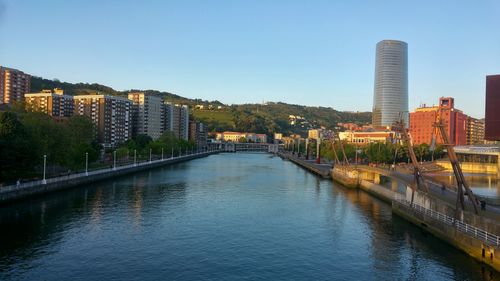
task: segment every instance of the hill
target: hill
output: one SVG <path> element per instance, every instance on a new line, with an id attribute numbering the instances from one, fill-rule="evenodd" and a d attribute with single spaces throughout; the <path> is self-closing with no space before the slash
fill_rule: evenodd
<path id="1" fill-rule="evenodd" d="M 282 102 L 261 104 L 244 104 L 227 106 L 216 100 L 212 101 L 186 98 L 172 93 L 153 90 L 138 90 L 118 91 L 108 86 L 97 84 L 62 82 L 58 80 L 51 80 L 38 77 L 32 77 L 31 84 L 32 93 L 46 89 L 60 88 L 70 95 L 77 95 L 98 92 L 111 95 L 126 96 L 129 92 L 140 91 L 149 95 L 160 96 L 163 100 L 175 103 L 186 104 L 191 107 L 193 117 L 207 124 L 210 131 L 223 131 L 227 130 L 242 131 L 271 134 L 275 132 L 281 132 L 285 134 L 297 133 L 305 135 L 308 129 L 315 128 L 322 126 L 331 129 L 335 128 L 338 122 L 351 122 L 359 124 L 368 124 L 371 120 L 371 112 L 346 112 L 338 111 L 330 107 L 315 107 L 283 103 Z M 204 108 L 222 106 L 222 109 L 196 109 L 196 105 L 204 105 Z"/>

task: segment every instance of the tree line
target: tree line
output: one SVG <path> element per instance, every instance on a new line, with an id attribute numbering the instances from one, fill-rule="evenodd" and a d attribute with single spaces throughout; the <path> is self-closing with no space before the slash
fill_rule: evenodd
<path id="1" fill-rule="evenodd" d="M 322 157 L 334 161 L 336 154 L 340 161 L 343 161 L 343 155 L 341 145 L 343 146 L 346 156 L 352 164 L 358 156 L 358 161 L 381 164 L 388 164 L 405 162 L 409 162 L 408 148 L 406 146 L 399 143 L 385 142 L 376 142 L 370 143 L 364 146 L 358 146 L 344 141 L 340 142 L 322 141 L 320 150 Z M 437 146 L 433 151 L 428 144 L 424 143 L 418 145 L 414 145 L 413 148 L 418 161 L 430 161 L 444 157 L 444 151 L 442 146 Z M 302 153 L 306 153 L 305 143 L 302 142 L 299 149 L 296 145 L 294 151 L 299 151 Z M 316 146 L 314 142 L 310 142 L 310 155 L 316 155 Z"/>
<path id="2" fill-rule="evenodd" d="M 53 175 L 82 171 L 86 164 L 86 157 L 88 157 L 89 168 L 94 169 L 109 166 L 116 148 L 116 157 L 118 161 L 125 162 L 136 155 L 138 160 L 149 158 L 150 150 L 153 155 L 161 155 L 162 149 L 166 156 L 184 154 L 188 150 L 194 150 L 197 146 L 192 142 L 178 139 L 172 132 L 165 132 L 158 140 L 152 140 L 148 135 L 139 135 L 119 145 L 114 149 L 103 150 L 102 146 L 96 142 L 96 129 L 91 119 L 85 116 L 74 116 L 67 118 L 55 118 L 40 112 L 27 112 L 17 109 L 6 111 L 0 111 L 0 184 L 15 181 L 19 179 L 28 179 L 41 178 L 43 171 L 44 154 L 47 162 L 47 175 Z"/>

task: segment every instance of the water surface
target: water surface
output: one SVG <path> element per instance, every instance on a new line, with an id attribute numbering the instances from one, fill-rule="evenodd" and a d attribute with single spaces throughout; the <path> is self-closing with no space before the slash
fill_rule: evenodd
<path id="1" fill-rule="evenodd" d="M 261 280 L 473 280 L 490 279 L 490 271 L 466 255 L 392 214 L 390 206 L 360 191 L 350 190 L 326 180 L 320 179 L 289 162 L 264 154 L 237 154 L 216 155 L 56 193 L 0 208 L 0 280 L 232 280 L 236 279 Z"/>

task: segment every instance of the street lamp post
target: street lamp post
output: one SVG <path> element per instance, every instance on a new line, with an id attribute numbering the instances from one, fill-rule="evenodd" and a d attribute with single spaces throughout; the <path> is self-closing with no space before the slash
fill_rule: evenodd
<path id="1" fill-rule="evenodd" d="M 88 175 L 88 152 L 86 152 L 86 158 L 85 173 L 87 177 Z"/>
<path id="2" fill-rule="evenodd" d="M 114 150 L 113 163 L 113 170 L 116 170 L 116 150 Z"/>
<path id="3" fill-rule="evenodd" d="M 163 161 L 164 157 L 164 149 L 162 146 L 162 150 L 161 154 L 162 152 L 161 156 L 162 154 L 161 158 Z"/>
<path id="4" fill-rule="evenodd" d="M 174 149 L 172 146 L 171 153 L 171 158 L 175 157 L 174 156 Z"/>
<path id="5" fill-rule="evenodd" d="M 47 183 L 46 180 L 46 160 L 47 156 L 45 154 L 44 156 L 43 172 L 43 177 L 42 184 L 46 184 Z"/>
<path id="6" fill-rule="evenodd" d="M 137 164 L 136 159 L 137 154 L 136 156 L 136 149 L 134 149 L 134 166 L 138 165 Z"/>
<path id="7" fill-rule="evenodd" d="M 152 150 L 150 147 L 150 150 L 149 157 L 150 155 L 149 160 L 150 164 L 152 161 Z"/>

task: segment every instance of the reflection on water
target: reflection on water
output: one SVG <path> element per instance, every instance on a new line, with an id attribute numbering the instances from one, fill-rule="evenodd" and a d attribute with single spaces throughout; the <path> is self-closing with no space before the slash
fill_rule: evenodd
<path id="1" fill-rule="evenodd" d="M 500 197 L 500 182 L 497 175 L 489 174 L 464 174 L 467 182 L 472 189 L 473 192 L 480 195 L 496 197 Z M 451 185 L 456 185 L 456 181 L 453 173 L 444 172 L 440 173 L 430 174 L 433 178 Z"/>
<path id="2" fill-rule="evenodd" d="M 366 280 L 489 280 L 495 276 L 466 255 L 392 214 L 390 206 L 358 190 L 350 190 L 314 176 L 289 162 L 263 154 L 225 154 L 213 156 L 49 195 L 0 209 L 0 280 L 201 280 L 239 279 L 282 280 Z"/>

